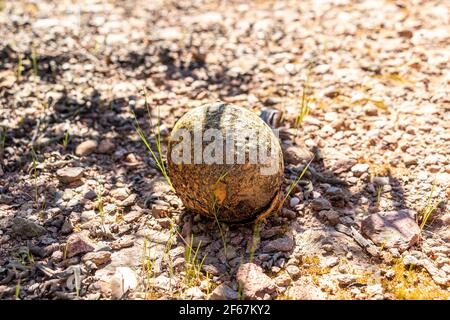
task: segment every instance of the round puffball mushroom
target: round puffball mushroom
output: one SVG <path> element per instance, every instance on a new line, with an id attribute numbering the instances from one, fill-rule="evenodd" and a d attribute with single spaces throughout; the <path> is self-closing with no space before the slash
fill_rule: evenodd
<path id="1" fill-rule="evenodd" d="M 211 218 L 230 223 L 246 223 L 265 216 L 278 209 L 280 202 L 284 168 L 282 151 L 277 137 L 269 126 L 257 115 L 249 110 L 232 104 L 217 102 L 208 104 L 192 109 L 179 119 L 172 130 L 168 147 L 168 173 L 175 191 L 187 209 Z"/>

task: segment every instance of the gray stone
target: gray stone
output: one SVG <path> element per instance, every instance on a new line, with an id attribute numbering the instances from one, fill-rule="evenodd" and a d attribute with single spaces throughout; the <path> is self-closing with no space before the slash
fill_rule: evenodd
<path id="1" fill-rule="evenodd" d="M 445 214 L 443 214 L 443 215 L 439 217 L 439 220 L 445 225 L 450 225 L 450 212 L 449 212 Z"/>
<path id="2" fill-rule="evenodd" d="M 450 277 L 446 276 L 446 272 L 436 267 L 428 258 L 424 258 L 419 261 L 419 263 L 430 275 L 435 283 L 439 285 L 445 286 L 449 286 L 450 284 Z"/>
<path id="3" fill-rule="evenodd" d="M 299 198 L 295 197 L 292 197 L 290 200 L 290 205 L 292 208 L 299 204 L 300 202 Z"/>
<path id="4" fill-rule="evenodd" d="M 124 248 L 118 251 L 113 252 L 111 258 L 111 263 L 107 266 L 110 266 L 114 268 L 119 267 L 130 267 L 131 269 L 135 269 L 141 264 L 142 254 L 143 250 L 141 246 L 137 245 L 135 240 L 135 245 L 131 247 Z"/>
<path id="5" fill-rule="evenodd" d="M 66 218 L 61 228 L 61 233 L 64 234 L 68 234 L 72 232 L 73 230 L 73 226 L 71 221 L 69 220 L 71 219 Z"/>
<path id="6" fill-rule="evenodd" d="M 286 296 L 291 299 L 298 300 L 322 300 L 326 298 L 326 295 L 315 285 L 311 283 L 306 280 L 301 280 L 301 277 L 300 280 L 295 282 L 286 292 Z"/>
<path id="7" fill-rule="evenodd" d="M 88 191 L 84 193 L 83 197 L 88 200 L 94 200 L 97 196 L 96 192 L 93 190 L 88 190 Z"/>
<path id="8" fill-rule="evenodd" d="M 120 205 L 124 207 L 128 207 L 134 205 L 136 202 L 137 196 L 138 195 L 133 193 L 121 202 L 120 201 Z"/>
<path id="9" fill-rule="evenodd" d="M 12 231 L 17 235 L 24 238 L 29 238 L 38 237 L 43 235 L 47 232 L 45 228 L 30 220 L 23 218 L 19 217 L 15 217 L 12 222 Z"/>
<path id="10" fill-rule="evenodd" d="M 131 269 L 127 267 L 117 267 L 114 276 L 112 277 L 110 282 L 111 290 L 111 295 L 113 299 L 121 299 L 124 294 L 129 290 L 133 290 L 138 286 L 138 281 L 135 272 Z"/>
<path id="11" fill-rule="evenodd" d="M 292 281 L 289 275 L 285 274 L 283 274 L 275 278 L 275 282 L 278 287 L 287 287 L 291 282 Z"/>
<path id="12" fill-rule="evenodd" d="M 296 217 L 296 213 L 293 211 L 286 208 L 283 208 L 282 211 L 282 216 L 287 218 L 291 220 L 295 219 Z"/>
<path id="13" fill-rule="evenodd" d="M 365 290 L 369 297 L 378 298 L 383 298 L 383 286 L 382 288 L 381 284 L 375 284 L 373 285 L 367 286 Z"/>
<path id="14" fill-rule="evenodd" d="M 55 262 L 59 262 L 64 259 L 64 254 L 61 250 L 58 250 L 54 251 L 51 255 L 51 259 Z"/>
<path id="15" fill-rule="evenodd" d="M 221 266 L 223 265 L 204 264 L 202 268 L 204 272 L 206 272 L 214 276 L 218 276 L 222 274 L 222 273 L 226 271 L 224 267 Z"/>

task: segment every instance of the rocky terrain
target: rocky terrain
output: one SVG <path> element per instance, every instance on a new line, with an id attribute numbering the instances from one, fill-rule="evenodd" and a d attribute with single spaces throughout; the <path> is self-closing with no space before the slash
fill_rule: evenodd
<path id="1" fill-rule="evenodd" d="M 450 89 L 450 3 L 444 0 L 352 1 L 348 0 L 300 1 L 168 1 L 158 0 L 0 1 L 0 238 L 0 299 L 450 299 Z M 153 145 L 145 99 L 152 110 L 153 125 L 159 116 L 163 147 L 176 120 L 193 107 L 218 100 L 231 102 L 257 112 L 270 108 L 284 113 L 281 126 L 287 190 L 314 154 L 314 159 L 301 183 L 295 187 L 280 213 L 273 214 L 259 224 L 229 225 L 188 213 L 156 167 L 135 128 L 134 114 Z M 304 96 L 309 109 L 298 130 L 294 127 Z"/>

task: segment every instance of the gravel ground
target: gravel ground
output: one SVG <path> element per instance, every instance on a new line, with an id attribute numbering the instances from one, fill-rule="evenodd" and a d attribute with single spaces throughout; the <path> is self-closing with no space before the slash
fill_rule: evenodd
<path id="1" fill-rule="evenodd" d="M 0 251 L 0 299 L 372 299 L 448 299 L 450 280 L 450 130 L 450 4 L 444 0 L 418 1 L 138 1 L 0 1 Z M 259 225 L 230 226 L 188 213 L 157 170 L 134 128 L 133 109 L 144 131 L 149 132 L 143 88 L 156 120 L 159 106 L 162 139 L 166 140 L 176 120 L 193 107 L 219 100 L 237 104 L 257 112 L 268 108 L 284 112 L 282 123 L 286 189 L 312 155 L 316 155 L 309 171 L 279 213 L 271 215 Z M 305 87 L 310 110 L 297 133 L 294 124 Z M 432 213 L 422 227 L 423 213 Z"/>

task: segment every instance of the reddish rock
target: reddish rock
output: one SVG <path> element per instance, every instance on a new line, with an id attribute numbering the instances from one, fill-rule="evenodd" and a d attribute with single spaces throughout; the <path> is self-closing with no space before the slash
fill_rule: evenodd
<path id="1" fill-rule="evenodd" d="M 276 288 L 274 281 L 263 272 L 262 268 L 252 263 L 247 263 L 240 266 L 237 272 L 236 276 L 238 283 L 242 290 L 243 297 L 246 299 L 255 300 L 260 300 L 270 298 L 270 294 L 274 292 Z"/>
<path id="2" fill-rule="evenodd" d="M 67 245 L 67 257 L 70 258 L 79 254 L 93 251 L 94 249 L 93 245 L 91 245 L 88 239 L 84 235 L 80 234 L 74 234 L 68 238 Z"/>

